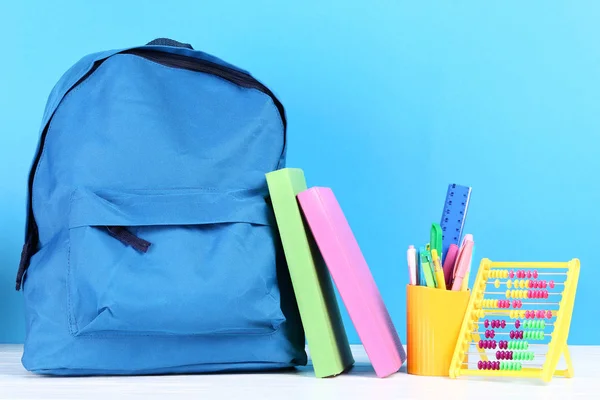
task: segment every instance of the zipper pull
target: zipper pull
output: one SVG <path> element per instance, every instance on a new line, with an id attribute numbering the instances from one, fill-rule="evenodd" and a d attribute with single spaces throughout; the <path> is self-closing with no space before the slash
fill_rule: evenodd
<path id="1" fill-rule="evenodd" d="M 140 238 L 129 231 L 125 227 L 121 226 L 105 226 L 105 228 L 109 234 L 120 241 L 124 244 L 131 247 L 140 252 L 146 253 L 151 244 L 151 243 L 145 240 Z"/>

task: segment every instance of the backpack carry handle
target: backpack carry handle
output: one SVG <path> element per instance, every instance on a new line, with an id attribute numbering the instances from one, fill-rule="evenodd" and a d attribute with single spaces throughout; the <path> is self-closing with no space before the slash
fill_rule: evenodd
<path id="1" fill-rule="evenodd" d="M 166 38 L 158 38 L 151 41 L 146 44 L 148 46 L 152 45 L 165 46 L 179 47 L 186 48 L 193 50 L 194 50 L 192 46 L 190 44 L 186 43 L 178 42 L 178 41 Z"/>

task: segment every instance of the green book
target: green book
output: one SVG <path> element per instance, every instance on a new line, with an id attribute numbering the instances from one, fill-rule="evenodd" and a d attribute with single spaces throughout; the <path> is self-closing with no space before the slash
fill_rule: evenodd
<path id="1" fill-rule="evenodd" d="M 269 191 L 291 278 L 316 377 L 326 377 L 338 375 L 351 367 L 354 363 L 338 306 L 331 278 L 310 231 L 304 219 L 296 198 L 297 194 L 307 189 L 304 173 L 301 169 L 286 168 L 266 174 Z"/>

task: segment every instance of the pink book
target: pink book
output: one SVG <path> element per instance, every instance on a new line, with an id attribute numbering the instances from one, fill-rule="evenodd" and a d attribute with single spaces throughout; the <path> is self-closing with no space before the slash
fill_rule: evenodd
<path id="1" fill-rule="evenodd" d="M 307 222 L 325 262 L 376 373 L 380 377 L 386 377 L 398 371 L 406 359 L 406 354 L 367 264 L 349 225 L 331 189 L 320 187 L 315 187 L 299 193 L 297 197 Z"/>

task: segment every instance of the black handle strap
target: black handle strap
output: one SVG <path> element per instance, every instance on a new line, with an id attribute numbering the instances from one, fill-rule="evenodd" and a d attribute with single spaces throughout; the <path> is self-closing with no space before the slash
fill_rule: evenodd
<path id="1" fill-rule="evenodd" d="M 146 45 L 170 46 L 175 47 L 180 47 L 187 48 L 193 50 L 194 50 L 192 46 L 190 44 L 186 43 L 179 42 L 171 39 L 165 38 L 157 38 L 147 43 Z"/>

